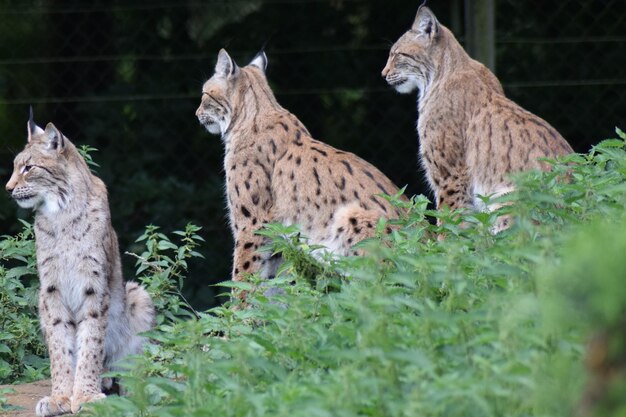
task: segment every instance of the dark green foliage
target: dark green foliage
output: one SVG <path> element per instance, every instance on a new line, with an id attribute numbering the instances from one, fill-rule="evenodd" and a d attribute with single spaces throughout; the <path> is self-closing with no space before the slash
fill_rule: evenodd
<path id="1" fill-rule="evenodd" d="M 38 281 L 36 277 L 36 265 L 32 225 L 22 221 L 23 231 L 16 236 L 2 236 L 0 243 L 0 384 L 11 382 L 29 381 L 42 378 L 48 371 L 48 362 L 44 359 L 46 351 L 39 328 L 39 321 L 37 317 Z"/>

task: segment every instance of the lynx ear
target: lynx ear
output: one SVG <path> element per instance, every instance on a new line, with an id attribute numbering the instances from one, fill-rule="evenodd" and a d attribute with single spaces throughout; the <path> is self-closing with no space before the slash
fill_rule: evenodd
<path id="1" fill-rule="evenodd" d="M 45 133 L 45 141 L 47 150 L 54 150 L 60 153 L 64 150 L 65 144 L 65 140 L 63 135 L 56 127 L 53 123 L 48 123 L 46 126 L 44 133 Z"/>
<path id="2" fill-rule="evenodd" d="M 27 123 L 27 133 L 28 141 L 29 143 L 34 135 L 38 135 L 45 132 L 39 126 L 38 127 L 34 121 L 33 110 L 31 105 L 29 108 L 29 119 Z"/>
<path id="3" fill-rule="evenodd" d="M 224 49 L 220 49 L 218 56 L 217 62 L 215 68 L 215 73 L 223 76 L 228 77 L 232 76 L 236 74 L 239 68 L 235 62 Z"/>
<path id="4" fill-rule="evenodd" d="M 422 5 L 418 10 L 417 14 L 411 29 L 418 34 L 418 37 L 423 37 L 428 39 L 432 39 L 436 37 L 440 29 L 439 27 L 439 23 L 436 18 L 432 11 L 427 7 Z"/>
<path id="5" fill-rule="evenodd" d="M 249 64 L 255 66 L 260 69 L 265 74 L 268 62 L 268 61 L 267 57 L 264 51 L 260 51 L 252 60 Z"/>

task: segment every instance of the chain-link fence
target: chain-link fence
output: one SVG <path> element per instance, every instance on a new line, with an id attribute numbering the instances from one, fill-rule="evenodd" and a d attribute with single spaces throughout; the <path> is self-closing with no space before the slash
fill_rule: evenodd
<path id="1" fill-rule="evenodd" d="M 211 300 L 205 284 L 229 278 L 230 236 L 225 219 L 221 141 L 202 129 L 194 115 L 202 82 L 211 75 L 218 49 L 224 47 L 243 65 L 264 45 L 269 59 L 268 76 L 281 104 L 299 117 L 317 139 L 356 153 L 376 165 L 400 186 L 408 184 L 408 194 L 426 192 L 417 162 L 416 110 L 415 97 L 397 95 L 380 76 L 390 46 L 411 24 L 420 1 L 315 0 L 109 1 L 47 0 L 13 1 L 0 1 L 0 177 L 8 178 L 14 153 L 23 147 L 28 104 L 34 106 L 36 120 L 42 125 L 52 120 L 74 143 L 88 144 L 100 150 L 94 157 L 101 166 L 98 171 L 109 187 L 114 222 L 124 249 L 132 249 L 132 242 L 145 224 L 154 223 L 171 230 L 192 221 L 204 227 L 206 261 L 196 267 L 196 288 L 203 288 L 196 299 Z M 558 2 L 497 0 L 495 4 L 496 71 L 510 97 L 555 125 L 579 152 L 612 133 L 615 125 L 626 127 L 626 3 L 622 0 L 589 1 L 571 0 Z M 464 41 L 464 2 L 431 2 L 431 9 Z M 15 207 L 6 196 L 0 199 L 0 223 L 7 232 L 16 227 Z"/>

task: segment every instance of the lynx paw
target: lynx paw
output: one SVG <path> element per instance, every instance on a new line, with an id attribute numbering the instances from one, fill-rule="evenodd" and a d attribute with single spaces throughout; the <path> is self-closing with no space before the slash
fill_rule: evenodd
<path id="1" fill-rule="evenodd" d="M 71 402 L 71 413 L 77 413 L 81 409 L 83 404 L 100 400 L 106 398 L 106 395 L 102 393 L 95 393 L 96 394 L 73 395 Z"/>
<path id="2" fill-rule="evenodd" d="M 106 396 L 113 395 L 119 395 L 121 396 L 125 394 L 125 391 L 121 385 L 119 379 L 115 378 L 107 377 L 102 377 L 102 391 Z"/>
<path id="3" fill-rule="evenodd" d="M 102 377 L 101 381 L 101 385 L 103 392 L 105 392 L 111 390 L 114 384 L 114 382 L 113 378 L 109 377 Z M 106 368 L 103 372 L 107 372 Z"/>
<path id="4" fill-rule="evenodd" d="M 507 229 L 512 226 L 513 222 L 513 219 L 511 215 L 505 215 L 498 217 L 495 223 L 492 227 L 491 231 L 494 235 L 499 233 Z"/>
<path id="5" fill-rule="evenodd" d="M 55 416 L 70 413 L 71 409 L 71 402 L 69 398 L 65 396 L 60 397 L 56 397 L 46 396 L 39 401 L 36 406 L 36 415 L 40 417 Z"/>

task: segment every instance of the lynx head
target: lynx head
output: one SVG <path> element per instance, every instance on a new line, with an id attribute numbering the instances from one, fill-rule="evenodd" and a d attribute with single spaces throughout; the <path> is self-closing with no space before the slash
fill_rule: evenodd
<path id="1" fill-rule="evenodd" d="M 24 150 L 17 155 L 14 160 L 14 169 L 11 177 L 6 185 L 6 189 L 21 207 L 36 209 L 43 207 L 50 212 L 55 212 L 66 203 L 67 186 L 66 181 L 68 165 L 67 154 L 74 150 L 73 146 L 52 123 L 48 123 L 45 129 L 40 128 L 33 120 L 31 108 L 29 121 L 27 123 L 27 134 L 28 140 Z"/>
<path id="2" fill-rule="evenodd" d="M 410 93 L 419 87 L 421 94 L 433 76 L 435 52 L 448 32 L 446 28 L 440 25 L 432 11 L 427 6 L 420 6 L 411 28 L 399 38 L 391 48 L 388 60 L 381 74 L 391 86 L 401 93 Z"/>
<path id="3" fill-rule="evenodd" d="M 247 66 L 240 68 L 224 49 L 220 49 L 218 56 L 214 74 L 203 86 L 200 106 L 195 112 L 201 124 L 211 133 L 218 134 L 226 132 L 235 114 L 239 109 L 243 101 L 243 97 L 251 84 L 260 81 L 266 84 L 265 73 L 267 65 L 267 58 L 264 52 L 260 52 Z"/>

